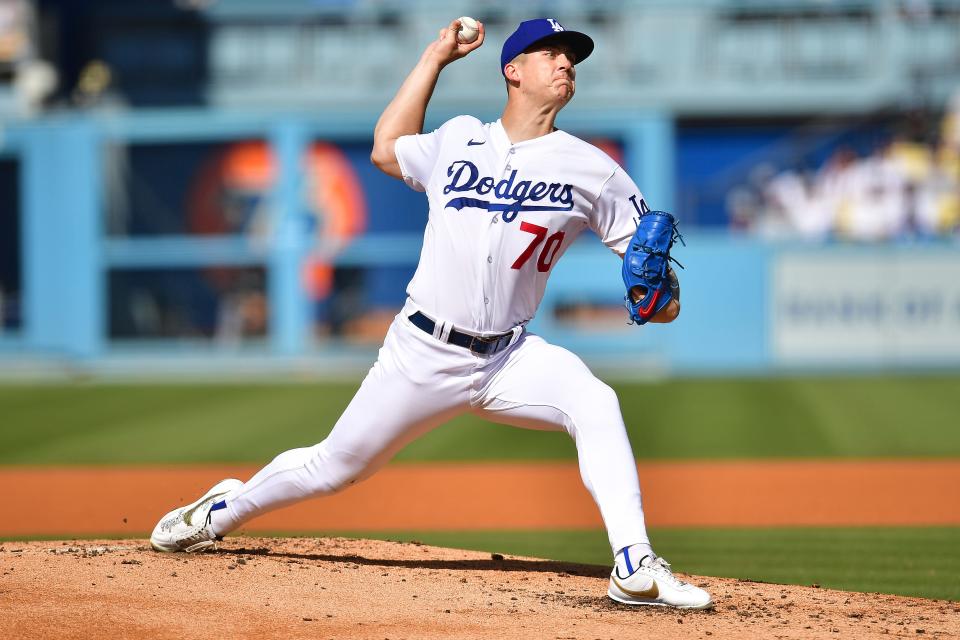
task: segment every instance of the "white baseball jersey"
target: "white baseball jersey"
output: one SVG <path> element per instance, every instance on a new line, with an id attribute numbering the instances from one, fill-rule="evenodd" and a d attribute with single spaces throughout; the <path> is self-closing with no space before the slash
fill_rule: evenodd
<path id="1" fill-rule="evenodd" d="M 589 227 L 613 250 L 622 254 L 636 228 L 636 219 L 646 208 L 635 185 L 616 163 L 594 147 L 561 131 L 512 145 L 499 122 L 486 125 L 471 117 L 457 117 L 430 134 L 406 136 L 397 141 L 396 152 L 406 183 L 428 194 L 430 211 L 420 263 L 408 290 L 410 300 L 391 325 L 374 366 L 326 439 L 313 446 L 285 451 L 225 499 L 224 508 L 211 512 L 211 525 L 217 534 L 229 532 L 256 515 L 309 497 L 334 493 L 374 473 L 407 443 L 459 414 L 470 412 L 496 422 L 526 428 L 564 430 L 574 438 L 583 482 L 596 500 L 614 553 L 633 544 L 649 544 L 635 463 L 615 392 L 595 377 L 576 355 L 526 331 L 516 331 L 509 345 L 486 357 L 413 325 L 410 311 L 421 310 L 442 325 L 476 333 L 505 333 L 530 319 L 540 303 L 551 268 L 582 229 Z"/>
<path id="2" fill-rule="evenodd" d="M 419 265 L 407 291 L 412 302 L 430 316 L 452 322 L 456 327 L 479 334 L 502 333 L 531 320 L 540 304 L 551 268 L 584 228 L 590 227 L 610 249 L 622 255 L 636 228 L 639 215 L 648 210 L 636 185 L 618 164 L 594 146 L 560 130 L 531 140 L 511 143 L 500 121 L 485 124 L 470 115 L 450 119 L 434 132 L 400 137 L 396 142 L 396 156 L 406 184 L 417 190 L 427 192 L 429 216 Z"/>

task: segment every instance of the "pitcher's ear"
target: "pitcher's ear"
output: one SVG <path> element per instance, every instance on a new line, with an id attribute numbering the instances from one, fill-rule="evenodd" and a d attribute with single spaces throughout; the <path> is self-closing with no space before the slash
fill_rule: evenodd
<path id="1" fill-rule="evenodd" d="M 515 82 L 519 81 L 519 73 L 515 62 L 508 62 L 504 67 L 503 73 L 506 79 L 510 81 Z"/>

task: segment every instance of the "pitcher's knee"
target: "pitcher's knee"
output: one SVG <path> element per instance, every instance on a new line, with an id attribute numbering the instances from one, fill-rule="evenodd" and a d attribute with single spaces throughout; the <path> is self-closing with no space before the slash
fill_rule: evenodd
<path id="1" fill-rule="evenodd" d="M 570 413 L 575 422 L 582 426 L 587 424 L 616 427 L 623 424 L 618 397 L 613 389 L 601 381 L 597 380 L 577 393 L 577 404 Z"/>
<path id="2" fill-rule="evenodd" d="M 594 384 L 591 391 L 591 401 L 597 408 L 601 407 L 608 410 L 612 409 L 619 412 L 619 400 L 617 395 L 613 388 L 598 379 Z"/>
<path id="3" fill-rule="evenodd" d="M 368 461 L 348 452 L 340 451 L 330 451 L 321 446 L 316 453 L 310 463 L 311 473 L 318 480 L 316 489 L 317 493 L 336 493 L 354 484 L 363 478 L 369 467 Z"/>

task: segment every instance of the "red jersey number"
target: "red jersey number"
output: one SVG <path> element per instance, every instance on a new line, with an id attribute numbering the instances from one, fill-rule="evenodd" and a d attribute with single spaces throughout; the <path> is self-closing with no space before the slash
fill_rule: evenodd
<path id="1" fill-rule="evenodd" d="M 512 264 L 511 268 L 519 270 L 532 256 L 540 244 L 544 243 L 537 260 L 537 268 L 539 272 L 548 272 L 561 245 L 565 235 L 564 231 L 559 231 L 547 237 L 548 228 L 524 221 L 520 224 L 520 230 L 535 235 L 530 243 Z"/>

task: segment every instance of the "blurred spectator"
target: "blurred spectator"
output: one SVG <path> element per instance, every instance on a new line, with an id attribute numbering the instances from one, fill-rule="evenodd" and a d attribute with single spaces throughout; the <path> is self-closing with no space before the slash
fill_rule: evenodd
<path id="1" fill-rule="evenodd" d="M 793 230 L 804 238 L 815 239 L 822 239 L 829 233 L 831 221 L 830 211 L 810 169 L 801 172 L 787 171 L 776 175 L 768 184 L 766 190 L 771 206 L 780 212 L 777 218 L 787 225 L 787 230 Z"/>
<path id="2" fill-rule="evenodd" d="M 943 140 L 934 153 L 935 162 L 931 178 L 924 186 L 925 196 L 929 201 L 929 218 L 931 227 L 937 230 L 960 230 L 960 142 L 952 145 Z"/>
<path id="3" fill-rule="evenodd" d="M 37 112 L 44 102 L 55 90 L 58 82 L 57 73 L 52 65 L 37 57 L 37 49 L 34 36 L 35 18 L 32 4 L 26 0 L 0 0 L 0 82 L 11 83 L 14 89 L 17 109 L 21 115 L 30 116 Z"/>
<path id="4" fill-rule="evenodd" d="M 846 203 L 845 216 L 835 217 L 835 229 L 841 237 L 857 241 L 873 241 L 888 240 L 897 236 L 904 227 L 905 212 L 905 192 L 906 180 L 901 166 L 890 152 L 889 146 L 857 162 L 848 171 L 852 172 L 851 181 L 847 183 L 851 188 L 844 196 Z"/>
<path id="5" fill-rule="evenodd" d="M 752 169 L 749 175 L 747 184 L 739 186 L 731 190 L 727 197 L 727 207 L 730 214 L 731 224 L 735 229 L 742 230 L 757 229 L 761 223 L 768 224 L 770 221 L 760 219 L 764 208 L 765 186 L 777 172 L 772 165 L 764 163 L 758 165 Z"/>
<path id="6" fill-rule="evenodd" d="M 12 73 L 12 68 L 19 62 L 30 56 L 29 19 L 29 7 L 25 0 L 0 0 L 0 63 L 5 71 L 4 75 L 9 77 Z"/>
<path id="7" fill-rule="evenodd" d="M 339 335 L 349 331 L 348 324 L 364 312 L 362 300 L 363 270 L 347 267 L 334 268 L 331 259 L 365 230 L 367 219 L 366 198 L 355 170 L 341 148 L 329 143 L 313 142 L 303 157 L 304 207 L 299 213 L 299 221 L 314 230 L 317 243 L 305 262 L 302 281 L 314 305 L 315 330 L 319 336 L 331 333 Z M 276 160 L 268 144 L 262 140 L 232 143 L 211 157 L 197 176 L 188 200 L 191 230 L 195 233 L 246 234 L 255 242 L 267 242 L 272 232 L 271 197 L 277 170 Z M 222 342 L 235 341 L 244 336 L 263 335 L 266 329 L 266 309 L 265 284 L 253 282 L 249 274 L 233 269 L 207 269 L 206 277 L 224 296 L 217 333 Z"/>
<path id="8" fill-rule="evenodd" d="M 76 86 L 71 97 L 74 104 L 80 107 L 88 107 L 96 105 L 104 101 L 113 80 L 113 74 L 109 66 L 101 60 L 93 60 L 85 65 L 82 69 Z M 114 101 L 119 100 L 118 96 L 111 96 Z"/>
<path id="9" fill-rule="evenodd" d="M 262 273 L 257 270 L 242 270 L 236 282 L 232 284 L 233 290 L 224 294 L 220 300 L 215 337 L 218 343 L 223 346 L 235 346 L 241 343 L 246 336 L 266 336 L 269 311 L 267 298 L 265 292 L 266 287 Z"/>
<path id="10" fill-rule="evenodd" d="M 727 204 L 731 227 L 767 237 L 790 237 L 814 240 L 837 238 L 859 242 L 872 242 L 959 235 L 960 227 L 960 97 L 959 93 L 944 119 L 937 144 L 930 143 L 923 125 L 932 121 L 922 115 L 907 123 L 912 135 L 899 135 L 890 143 L 865 156 L 859 156 L 849 148 L 841 147 L 816 171 L 788 168 L 777 172 L 763 164 L 750 175 L 746 185 L 737 186 L 728 193 Z"/>

